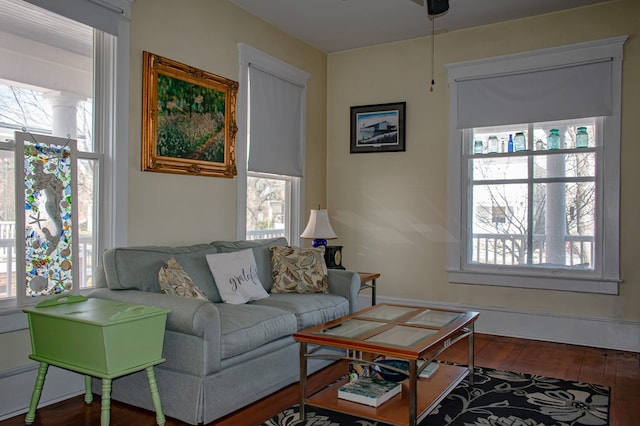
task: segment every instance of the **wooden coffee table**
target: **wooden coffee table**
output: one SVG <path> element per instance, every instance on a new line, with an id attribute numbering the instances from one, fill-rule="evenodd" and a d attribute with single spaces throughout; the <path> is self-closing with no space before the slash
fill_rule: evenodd
<path id="1" fill-rule="evenodd" d="M 294 337 L 300 344 L 300 415 L 304 420 L 305 404 L 397 425 L 417 426 L 468 374 L 470 386 L 473 386 L 474 353 L 473 344 L 474 324 L 479 314 L 474 312 L 441 309 L 437 308 L 387 304 L 379 304 L 339 319 L 295 333 Z M 347 382 L 345 378 L 310 396 L 306 395 L 307 360 L 314 357 L 323 358 L 332 357 L 326 354 L 316 353 L 318 345 L 346 349 L 345 356 L 332 356 L 337 358 L 376 364 L 368 354 L 384 355 L 389 358 L 403 359 L 409 362 L 408 378 L 404 380 L 402 393 L 377 408 L 337 398 L 338 388 Z M 442 363 L 429 379 L 418 378 L 423 368 L 433 361 L 451 345 L 467 337 L 469 342 L 469 357 L 467 367 Z"/>

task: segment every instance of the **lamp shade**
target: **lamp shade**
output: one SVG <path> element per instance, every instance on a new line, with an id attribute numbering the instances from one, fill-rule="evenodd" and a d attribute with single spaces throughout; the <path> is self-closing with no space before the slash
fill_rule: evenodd
<path id="1" fill-rule="evenodd" d="M 337 238 L 337 236 L 332 228 L 329 219 L 327 209 L 319 209 L 317 210 L 311 209 L 309 221 L 301 236 L 302 238 L 319 239 L 324 240 Z"/>

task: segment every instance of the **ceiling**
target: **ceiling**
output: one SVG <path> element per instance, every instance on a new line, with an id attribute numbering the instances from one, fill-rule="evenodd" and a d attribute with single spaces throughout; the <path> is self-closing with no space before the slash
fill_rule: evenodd
<path id="1" fill-rule="evenodd" d="M 420 7 L 421 0 L 229 0 L 233 3 L 314 47 L 328 53 L 424 36 L 431 34 L 432 22 L 428 15 L 426 3 Z M 445 32 L 548 13 L 571 8 L 590 5 L 612 0 L 449 0 L 450 9 L 446 12 L 435 17 L 435 33 Z"/>

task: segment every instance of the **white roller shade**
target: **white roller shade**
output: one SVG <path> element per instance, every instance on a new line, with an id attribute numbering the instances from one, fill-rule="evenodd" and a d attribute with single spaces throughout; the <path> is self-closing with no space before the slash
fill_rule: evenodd
<path id="1" fill-rule="evenodd" d="M 117 36 L 118 34 L 118 23 L 120 19 L 130 19 L 130 4 L 132 0 L 25 0 L 30 3 L 89 26 Z"/>
<path id="2" fill-rule="evenodd" d="M 457 129 L 512 124 L 612 115 L 612 57 L 596 61 L 553 68 L 457 80 Z"/>
<path id="3" fill-rule="evenodd" d="M 303 146 L 303 113 L 304 87 L 264 71 L 251 64 L 249 68 L 249 94 L 250 112 L 249 121 L 250 125 L 248 165 L 248 171 L 299 177 L 303 176 L 304 155 Z"/>

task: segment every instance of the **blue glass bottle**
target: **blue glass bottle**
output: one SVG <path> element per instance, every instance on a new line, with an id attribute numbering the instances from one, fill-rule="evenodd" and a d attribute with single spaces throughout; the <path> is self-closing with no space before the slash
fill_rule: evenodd
<path id="1" fill-rule="evenodd" d="M 508 146 L 508 152 L 513 152 L 514 150 L 514 144 L 513 139 L 511 134 L 509 135 Z"/>
<path id="2" fill-rule="evenodd" d="M 547 148 L 550 150 L 555 150 L 560 149 L 560 141 L 559 130 L 557 129 L 551 129 L 547 139 Z"/>

